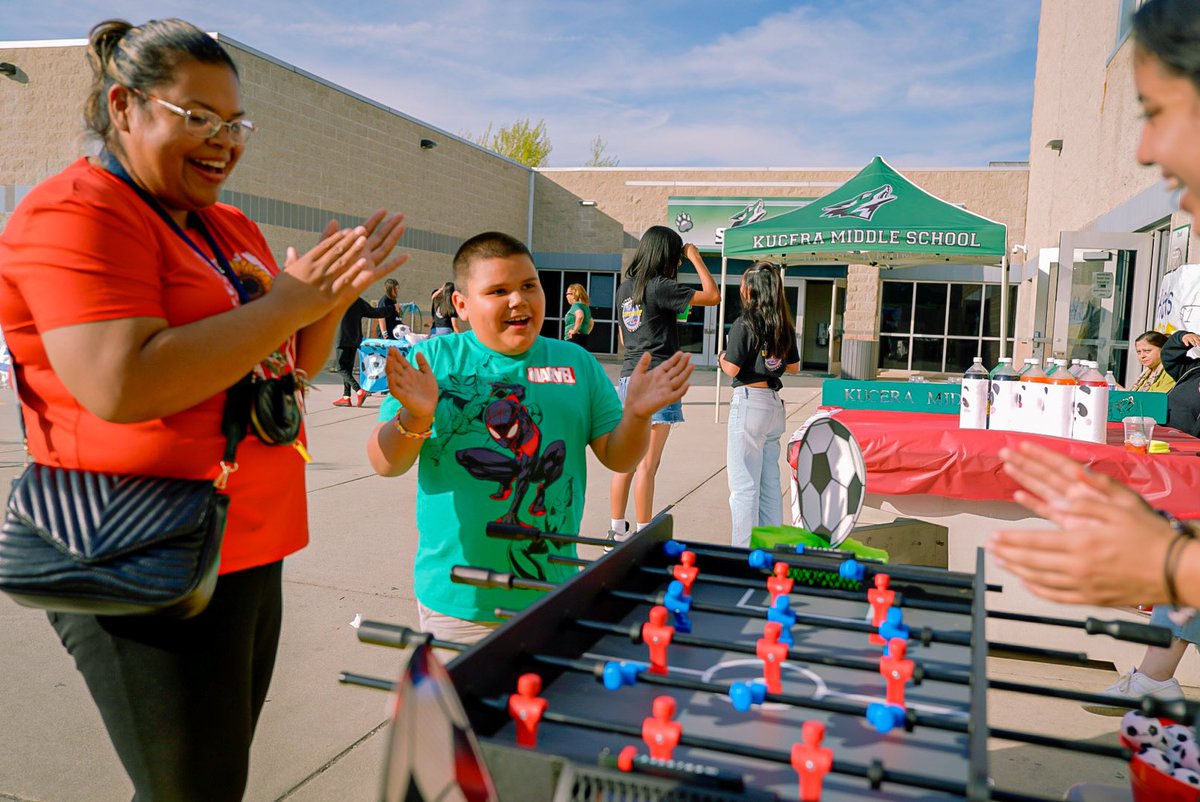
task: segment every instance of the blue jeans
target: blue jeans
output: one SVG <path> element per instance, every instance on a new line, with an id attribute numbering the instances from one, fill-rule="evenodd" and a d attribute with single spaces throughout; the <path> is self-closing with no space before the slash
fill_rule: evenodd
<path id="1" fill-rule="evenodd" d="M 782 501 L 781 476 L 779 467 L 780 441 L 785 429 L 785 414 L 784 405 L 777 392 L 768 388 L 738 387 L 733 390 L 728 423 L 727 469 L 732 519 L 732 546 L 749 547 L 752 528 L 756 526 L 776 526 L 782 524 Z"/>

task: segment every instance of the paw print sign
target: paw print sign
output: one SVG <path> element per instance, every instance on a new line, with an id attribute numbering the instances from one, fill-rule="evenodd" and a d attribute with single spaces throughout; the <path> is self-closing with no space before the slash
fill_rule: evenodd
<path id="1" fill-rule="evenodd" d="M 677 231 L 681 233 L 685 233 L 692 230 L 693 226 L 693 222 L 689 214 L 681 212 L 676 215 L 674 222 Z"/>

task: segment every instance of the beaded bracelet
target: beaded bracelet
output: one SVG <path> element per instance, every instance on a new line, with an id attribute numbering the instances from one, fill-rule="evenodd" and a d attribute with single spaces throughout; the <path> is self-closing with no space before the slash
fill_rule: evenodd
<path id="1" fill-rule="evenodd" d="M 393 420 L 393 424 L 396 431 L 402 436 L 406 438 L 413 439 L 422 440 L 430 438 L 432 434 L 432 427 L 423 432 L 411 432 L 404 427 L 401 421 L 401 413 L 398 413 Z"/>
<path id="2" fill-rule="evenodd" d="M 1162 510 L 1157 510 L 1158 514 L 1167 520 L 1175 534 L 1168 547 L 1164 561 L 1163 572 L 1169 603 L 1174 606 L 1179 606 L 1175 577 L 1178 566 L 1177 558 L 1183 547 L 1195 538 L 1194 532 L 1170 513 Z"/>

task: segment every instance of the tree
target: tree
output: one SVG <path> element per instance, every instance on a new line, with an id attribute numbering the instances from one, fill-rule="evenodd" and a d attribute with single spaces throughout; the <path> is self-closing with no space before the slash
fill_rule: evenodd
<path id="1" fill-rule="evenodd" d="M 476 137 L 468 132 L 463 133 L 464 137 L 482 146 L 530 167 L 537 167 L 545 165 L 552 150 L 552 146 L 546 134 L 546 125 L 543 119 L 535 125 L 527 118 L 502 127 L 494 133 L 491 123 L 481 136 Z"/>
<path id="2" fill-rule="evenodd" d="M 591 150 L 592 154 L 591 159 L 583 166 L 594 167 L 618 167 L 620 162 L 618 158 L 604 155 L 607 145 L 601 137 L 598 135 L 591 143 Z"/>

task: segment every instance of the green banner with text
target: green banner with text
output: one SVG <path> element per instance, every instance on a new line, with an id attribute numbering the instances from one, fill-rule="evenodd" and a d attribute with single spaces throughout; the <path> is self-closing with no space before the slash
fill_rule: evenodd
<path id="1" fill-rule="evenodd" d="M 822 384 L 822 405 L 852 409 L 887 410 L 907 412 L 958 414 L 960 385 L 955 383 L 863 381 L 828 379 Z M 1139 415 L 1153 418 L 1157 423 L 1165 423 L 1167 410 L 1166 394 L 1119 391 L 1112 391 L 1110 395 L 1108 421 L 1119 422 L 1125 417 Z"/>

